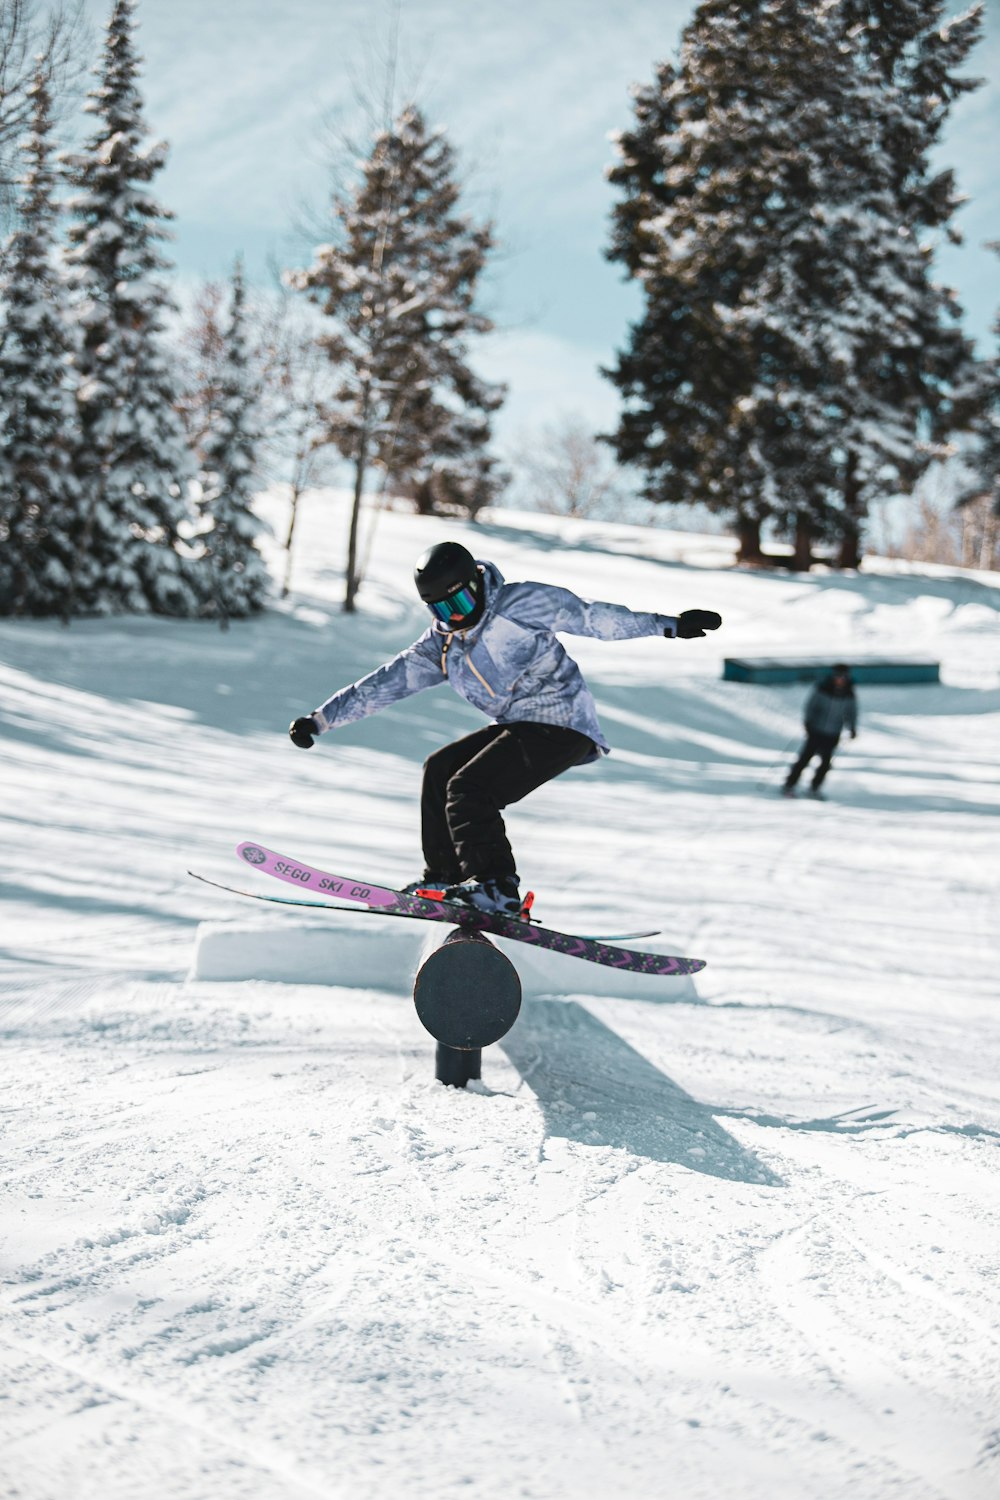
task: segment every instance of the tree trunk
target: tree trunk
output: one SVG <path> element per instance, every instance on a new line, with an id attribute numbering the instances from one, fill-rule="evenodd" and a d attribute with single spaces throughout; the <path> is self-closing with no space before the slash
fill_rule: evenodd
<path id="1" fill-rule="evenodd" d="M 975 567 L 974 561 L 975 535 L 973 517 L 973 503 L 967 503 L 962 509 L 962 567 Z"/>
<path id="2" fill-rule="evenodd" d="M 796 519 L 794 550 L 791 567 L 796 571 L 809 571 L 812 564 L 811 546 L 812 542 L 812 526 L 806 517 L 799 515 Z"/>
<path id="3" fill-rule="evenodd" d="M 759 520 L 741 515 L 737 519 L 737 533 L 739 544 L 736 562 L 754 565 L 762 562 L 762 556 Z"/>
<path id="4" fill-rule="evenodd" d="M 91 496 L 80 537 L 76 541 L 70 574 L 61 612 L 61 624 L 68 629 L 75 611 L 78 581 L 81 566 L 89 552 L 95 524 L 100 490 L 96 481 L 97 476 L 91 472 L 88 476 L 92 486 Z M 103 466 L 101 473 L 102 485 L 107 473 L 107 466 Z"/>
<path id="5" fill-rule="evenodd" d="M 854 455 L 849 454 L 844 490 L 844 505 L 841 523 L 841 534 L 837 565 L 840 569 L 858 569 L 861 564 L 861 539 L 862 521 L 860 487 Z"/>
<path id="6" fill-rule="evenodd" d="M 989 570 L 993 568 L 994 553 L 998 529 L 998 516 L 984 506 L 985 513 L 983 523 L 982 538 L 978 566 L 982 569 Z"/>
<path id="7" fill-rule="evenodd" d="M 435 511 L 435 500 L 432 483 L 426 478 L 419 481 L 413 488 L 412 498 L 418 515 L 432 515 Z"/>
<path id="8" fill-rule="evenodd" d="M 284 548 L 286 553 L 286 558 L 281 597 L 286 598 L 290 591 L 290 582 L 292 563 L 292 546 L 297 514 L 297 508 L 301 493 L 298 483 L 294 482 L 292 488 L 289 522 Z"/>
<path id="9" fill-rule="evenodd" d="M 357 557 L 359 522 L 367 460 L 369 436 L 368 427 L 370 404 L 370 388 L 366 381 L 363 393 L 358 451 L 356 460 L 354 493 L 349 534 L 344 609 L 345 613 L 355 613 L 355 600 L 360 584 L 357 572 Z"/>

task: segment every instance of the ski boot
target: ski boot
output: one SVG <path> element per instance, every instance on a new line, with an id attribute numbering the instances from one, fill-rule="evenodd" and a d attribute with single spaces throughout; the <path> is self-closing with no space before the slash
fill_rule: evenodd
<path id="1" fill-rule="evenodd" d="M 430 891 L 434 891 L 434 898 L 440 899 L 438 892 L 444 888 L 455 883 L 452 879 L 432 874 L 426 874 L 420 878 L 409 882 L 400 888 L 400 894 L 422 896 Z"/>

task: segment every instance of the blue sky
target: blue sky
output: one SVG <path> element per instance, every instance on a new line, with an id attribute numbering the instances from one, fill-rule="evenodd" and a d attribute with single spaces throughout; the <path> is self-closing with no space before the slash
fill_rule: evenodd
<path id="1" fill-rule="evenodd" d="M 495 219 L 504 251 L 491 276 L 487 305 L 500 326 L 477 360 L 484 375 L 509 381 L 512 389 L 497 429 L 502 437 L 574 410 L 600 425 L 614 420 L 617 397 L 596 367 L 611 360 L 640 304 L 638 294 L 603 257 L 613 196 L 602 175 L 613 156 L 607 134 L 630 123 L 629 85 L 651 78 L 656 60 L 672 54 L 694 5 L 683 0 L 459 0 L 401 0 L 399 93 L 413 88 L 430 121 L 445 126 L 469 174 L 469 207 Z M 139 48 L 145 59 L 143 85 L 151 129 L 171 144 L 170 162 L 158 181 L 159 197 L 177 214 L 175 258 L 184 281 L 225 276 L 237 252 L 245 255 L 251 275 L 265 279 L 269 257 L 284 265 L 306 263 L 310 241 L 294 234 L 306 204 L 321 212 L 329 176 L 323 121 L 358 122 L 355 79 L 379 68 L 371 59 L 388 34 L 391 6 L 343 0 L 138 0 Z M 1000 262 L 982 243 L 1000 237 L 1000 181 L 995 166 L 1000 130 L 1000 0 L 987 0 L 987 34 L 968 70 L 989 82 L 955 109 L 940 158 L 956 168 L 969 202 L 958 218 L 967 243 L 939 254 L 941 278 L 958 289 L 969 330 L 983 351 L 993 348 L 989 329 L 1000 304 Z M 98 41 L 111 1 L 87 0 Z"/>

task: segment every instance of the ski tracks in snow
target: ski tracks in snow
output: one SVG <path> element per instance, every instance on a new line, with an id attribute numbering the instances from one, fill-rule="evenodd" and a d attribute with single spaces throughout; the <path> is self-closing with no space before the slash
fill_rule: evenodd
<path id="1" fill-rule="evenodd" d="M 11 1378 L 36 1397 L 7 1414 L 8 1450 L 34 1479 L 31 1500 L 71 1491 L 73 1473 L 96 1474 L 109 1452 L 125 1496 L 157 1470 L 163 1500 L 355 1493 L 394 1500 L 402 1472 L 415 1500 L 472 1492 L 481 1500 L 660 1495 L 664 1465 L 685 1495 L 723 1500 L 903 1500 L 986 1500 L 998 1458 L 990 1445 L 998 1375 L 990 1276 L 997 1231 L 984 1187 L 994 1140 L 898 1127 L 891 1114 L 840 1134 L 841 1098 L 813 1129 L 720 1108 L 713 1138 L 702 1099 L 730 1082 L 765 1099 L 776 1056 L 812 1095 L 832 1067 L 884 1066 L 866 1029 L 787 1011 L 591 1003 L 594 1024 L 565 1029 L 564 1068 L 584 1070 L 593 1033 L 611 1070 L 604 1080 L 518 1069 L 496 1048 L 486 1053 L 486 1085 L 460 1094 L 432 1082 L 432 1046 L 399 996 L 270 985 L 141 986 L 95 1010 L 93 997 L 38 1018 L 35 1042 L 22 1035 L 14 1100 L 34 1095 L 30 1135 L 11 1119 L 0 1345 Z M 614 1115 L 640 1106 L 661 1112 L 660 1160 L 614 1144 Z M 557 1012 L 535 1001 L 527 1035 Z M 427 1433 L 437 1433 L 440 1464 L 427 1465 Z M 608 1052 L 613 1034 L 644 1052 Z"/>

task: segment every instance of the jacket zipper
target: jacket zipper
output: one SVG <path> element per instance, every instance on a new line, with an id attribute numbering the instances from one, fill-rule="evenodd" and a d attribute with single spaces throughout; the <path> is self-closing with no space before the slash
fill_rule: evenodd
<path id="1" fill-rule="evenodd" d="M 496 694 L 487 681 L 477 669 L 470 656 L 466 655 L 466 660 L 470 669 L 476 677 L 486 689 L 492 698 L 496 698 Z"/>
<path id="2" fill-rule="evenodd" d="M 467 652 L 466 662 L 474 675 L 486 689 L 491 698 L 496 698 L 496 693 L 478 670 Z M 441 654 L 441 668 L 444 676 L 448 677 L 447 664 L 447 654 L 455 632 L 449 632 L 443 642 Z"/>

